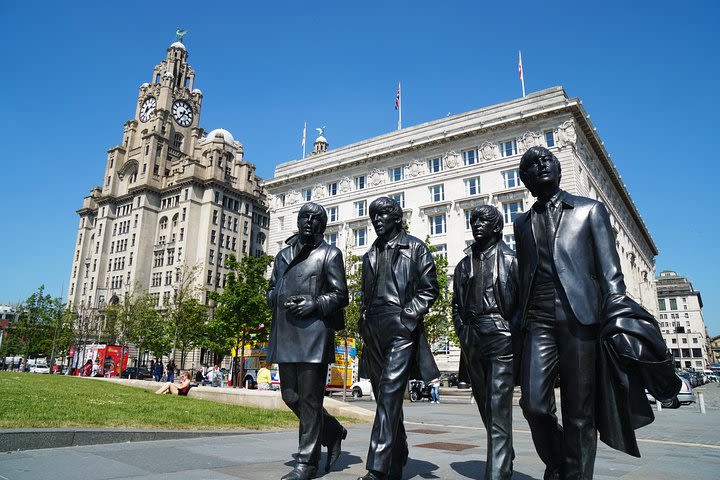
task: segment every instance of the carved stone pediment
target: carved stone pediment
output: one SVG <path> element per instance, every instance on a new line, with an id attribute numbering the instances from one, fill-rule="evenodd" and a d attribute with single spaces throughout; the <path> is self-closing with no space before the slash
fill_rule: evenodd
<path id="1" fill-rule="evenodd" d="M 291 190 L 287 192 L 286 196 L 286 200 L 287 204 L 292 205 L 299 203 L 302 199 L 302 197 L 300 193 L 295 190 Z"/>
<path id="2" fill-rule="evenodd" d="M 459 199 L 455 200 L 455 205 L 456 209 L 462 210 L 475 208 L 475 207 L 488 204 L 489 198 L 489 194 L 484 194 L 482 195 L 477 195 L 470 197 L 466 197 Z"/>
<path id="3" fill-rule="evenodd" d="M 461 155 L 457 151 L 451 150 L 443 155 L 442 160 L 443 158 L 444 167 L 448 169 L 456 168 L 461 165 Z"/>
<path id="4" fill-rule="evenodd" d="M 555 132 L 556 133 L 557 145 L 560 150 L 566 147 L 572 147 L 576 145 L 577 139 L 577 134 L 575 129 L 575 125 L 573 120 L 568 120 L 561 124 Z"/>
<path id="5" fill-rule="evenodd" d="M 479 148 L 479 152 L 483 160 L 487 161 L 494 160 L 497 155 L 497 149 L 495 144 L 488 141 L 484 141 Z"/>
<path id="6" fill-rule="evenodd" d="M 413 177 L 419 177 L 425 173 L 425 164 L 422 160 L 416 159 L 411 162 L 407 167 L 408 176 Z"/>
<path id="7" fill-rule="evenodd" d="M 347 221 L 347 226 L 352 229 L 364 227 L 364 226 L 368 226 L 369 222 L 369 218 L 367 217 L 361 217 L 363 218 L 359 218 Z"/>
<path id="8" fill-rule="evenodd" d="M 501 193 L 495 194 L 495 199 L 499 202 L 505 202 L 519 200 L 523 200 L 526 194 L 524 188 L 518 188 L 513 190 L 512 190 Z"/>
<path id="9" fill-rule="evenodd" d="M 312 187 L 312 198 L 315 199 L 320 199 L 325 197 L 327 192 L 324 185 L 320 183 L 319 183 Z"/>
<path id="10" fill-rule="evenodd" d="M 384 183 L 385 177 L 385 171 L 377 168 L 372 170 L 368 176 L 368 185 L 372 187 L 380 185 Z"/>
<path id="11" fill-rule="evenodd" d="M 349 192 L 352 188 L 352 181 L 348 176 L 344 176 L 339 180 L 338 184 L 338 188 L 340 193 L 344 193 Z"/>
<path id="12" fill-rule="evenodd" d="M 431 216 L 449 212 L 452 201 L 444 201 L 442 202 L 438 202 L 431 204 L 425 205 L 420 207 L 420 211 L 421 215 L 426 216 Z"/>
<path id="13" fill-rule="evenodd" d="M 341 226 L 341 222 L 335 222 L 327 225 L 324 233 L 325 235 L 335 233 L 339 233 Z"/>
<path id="14" fill-rule="evenodd" d="M 544 146 L 544 142 L 543 135 L 539 132 L 527 131 L 518 138 L 518 144 L 519 152 L 523 152 L 523 153 L 533 146 Z"/>

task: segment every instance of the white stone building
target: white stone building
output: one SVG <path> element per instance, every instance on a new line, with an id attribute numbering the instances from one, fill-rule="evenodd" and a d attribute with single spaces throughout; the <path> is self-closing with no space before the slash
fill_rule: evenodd
<path id="1" fill-rule="evenodd" d="M 306 158 L 282 163 L 276 167 L 274 177 L 266 182 L 271 214 L 269 253 L 274 255 L 296 227 L 296 215 L 302 203 L 311 200 L 326 206 L 329 216 L 326 238 L 344 251 L 361 256 L 376 238 L 368 216 L 369 203 L 375 198 L 386 194 L 396 198 L 403 206 L 410 233 L 422 239 L 426 238 L 448 257 L 451 273 L 472 237 L 468 222 L 470 209 L 479 204 L 490 203 L 502 211 L 506 222 L 503 238 L 514 248 L 512 222 L 516 215 L 530 207 L 534 200 L 520 182 L 517 169 L 521 155 L 532 145 L 548 146 L 562 163 L 562 189 L 603 201 L 609 209 L 629 294 L 652 312 L 656 310 L 654 283 L 654 259 L 658 251 L 630 196 L 581 103 L 577 98 L 569 98 L 561 87 L 554 87 L 508 102 L 406 128 L 340 148 L 330 150 L 324 136 L 316 141 L 314 152 Z M 446 355 L 437 357 L 441 369 L 454 369 L 458 359 L 457 349 L 445 346 Z"/>
<path id="2" fill-rule="evenodd" d="M 658 320 L 665 342 L 674 355 L 677 368 L 703 370 L 712 360 L 710 354 L 708 335 L 702 312 L 703 303 L 700 292 L 693 289 L 691 282 L 685 276 L 679 276 L 675 271 L 663 271 L 655 280 L 657 291 L 657 299 L 659 314 Z"/>
<path id="3" fill-rule="evenodd" d="M 195 73 L 187 62 L 188 54 L 183 43 L 175 42 L 167 50 L 167 57 L 153 68 L 151 82 L 140 85 L 135 116 L 124 124 L 121 144 L 108 149 L 102 185 L 92 189 L 77 212 L 80 216 L 68 291 L 68 302 L 82 315 L 93 315 L 98 333 L 102 327 L 104 306 L 130 292 L 149 292 L 160 309 L 167 305 L 186 265 L 197 272 L 194 283 L 206 304 L 208 292 L 224 287 L 226 273 L 222 260 L 228 255 L 256 255 L 266 252 L 269 221 L 264 191 L 255 175 L 255 166 L 244 159 L 243 146 L 225 129 L 215 129 L 207 134 L 199 125 L 203 93 L 194 87 Z"/>

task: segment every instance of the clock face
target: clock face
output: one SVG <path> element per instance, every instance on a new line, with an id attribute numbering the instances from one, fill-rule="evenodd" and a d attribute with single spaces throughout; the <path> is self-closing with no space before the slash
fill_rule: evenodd
<path id="1" fill-rule="evenodd" d="M 150 118 L 150 117 L 155 111 L 156 106 L 157 102 L 154 97 L 148 97 L 143 103 L 140 112 L 140 117 L 139 117 L 142 122 L 147 122 Z"/>
<path id="2" fill-rule="evenodd" d="M 193 112 L 191 107 L 188 103 L 183 100 L 178 100 L 173 103 L 172 108 L 172 115 L 176 122 L 181 126 L 186 127 L 190 126 L 193 120 Z"/>

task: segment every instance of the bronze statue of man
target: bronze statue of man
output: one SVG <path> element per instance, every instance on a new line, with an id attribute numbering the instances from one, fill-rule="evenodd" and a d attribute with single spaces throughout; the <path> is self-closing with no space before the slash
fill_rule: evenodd
<path id="1" fill-rule="evenodd" d="M 325 468 L 328 472 L 341 453 L 341 443 L 347 433 L 340 423 L 323 408 L 324 391 L 328 366 L 335 358 L 335 331 L 345 328 L 343 308 L 349 303 L 343 259 L 339 249 L 326 243 L 322 237 L 328 220 L 323 206 L 307 202 L 299 211 L 297 221 L 299 233 L 290 237 L 286 242 L 288 246 L 280 251 L 276 256 L 267 296 L 273 315 L 269 344 L 267 363 L 278 363 L 283 401 L 299 418 L 299 444 L 295 468 L 281 480 L 307 480 L 313 478 L 317 470 L 321 445 L 328 446 L 328 454 Z"/>
<path id="2" fill-rule="evenodd" d="M 418 363 L 422 368 L 438 370 L 431 356 L 428 360 L 429 348 L 423 333 L 423 318 L 437 297 L 438 289 L 434 259 L 424 242 L 405 233 L 402 227 L 402 210 L 399 204 L 388 197 L 380 197 L 372 202 L 369 209 L 370 217 L 378 238 L 362 258 L 362 284 L 363 298 L 361 307 L 359 329 L 364 341 L 363 361 L 366 361 L 377 405 L 366 465 L 368 472 L 358 480 L 400 480 L 409 454 L 403 420 L 402 404 L 411 371 Z"/>
<path id="3" fill-rule="evenodd" d="M 520 316 L 524 337 L 521 365 L 521 407 L 530 427 L 536 450 L 546 466 L 544 479 L 592 479 L 597 443 L 597 434 L 595 420 L 597 375 L 596 368 L 599 330 L 604 321 L 602 311 L 604 299 L 613 294 L 624 295 L 626 289 L 608 213 L 603 204 L 588 198 L 572 195 L 560 189 L 561 169 L 559 160 L 545 147 L 532 147 L 522 156 L 519 168 L 520 178 L 537 200 L 530 210 L 518 216 L 514 223 L 520 290 Z M 558 373 L 560 379 L 562 418 L 562 427 L 557 420 L 554 387 Z"/>
<path id="4" fill-rule="evenodd" d="M 516 312 L 518 283 L 517 263 L 514 252 L 502 241 L 503 217 L 494 206 L 484 205 L 472 209 L 470 220 L 474 243 L 465 250 L 466 255 L 456 266 L 453 279 L 453 318 L 474 397 L 487 432 L 487 453 L 484 480 L 511 480 L 514 454 L 512 439 L 512 408 L 514 360 L 511 323 Z"/>

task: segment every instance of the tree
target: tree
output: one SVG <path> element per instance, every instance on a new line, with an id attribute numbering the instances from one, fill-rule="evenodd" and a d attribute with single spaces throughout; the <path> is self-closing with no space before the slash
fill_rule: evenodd
<path id="1" fill-rule="evenodd" d="M 164 314 L 168 337 L 172 339 L 172 345 L 170 357 L 174 362 L 176 350 L 179 349 L 181 353 L 181 368 L 184 368 L 186 353 L 201 342 L 205 337 L 205 331 L 208 318 L 208 309 L 197 300 L 198 288 L 194 285 L 198 274 L 198 267 L 189 267 L 185 264 L 179 272 L 171 302 Z"/>
<path id="2" fill-rule="evenodd" d="M 17 350 L 11 353 L 18 353 L 22 356 L 21 369 L 25 367 L 28 356 L 51 355 L 56 341 L 56 334 L 59 339 L 62 333 L 67 332 L 67 328 L 63 328 L 65 308 L 60 298 L 54 298 L 49 294 L 45 294 L 44 285 L 41 285 L 36 292 L 29 297 L 20 305 L 17 319 L 9 327 L 9 334 L 14 340 L 7 346 Z"/>
<path id="3" fill-rule="evenodd" d="M 269 280 L 264 276 L 273 260 L 271 256 L 264 255 L 257 257 L 247 256 L 238 261 L 234 255 L 229 255 L 224 265 L 229 269 L 223 293 L 212 292 L 210 297 L 218 303 L 214 314 L 208 325 L 208 346 L 218 352 L 228 352 L 234 349 L 236 355 L 239 350 L 243 358 L 245 353 L 245 345 L 250 342 L 257 344 L 267 341 L 271 317 L 271 311 L 266 301 L 266 294 Z M 243 377 L 243 365 L 233 380 L 233 385 L 237 386 L 239 378 Z M 237 372 L 234 367 L 233 372 Z"/>
<path id="4" fill-rule="evenodd" d="M 424 319 L 425 330 L 428 341 L 431 346 L 441 341 L 451 341 L 455 334 L 452 325 L 452 293 L 448 277 L 448 261 L 446 255 L 442 254 L 437 254 L 437 248 L 429 244 L 429 236 L 425 241 L 430 251 L 435 257 L 436 270 L 439 289 L 439 293 L 437 298 L 432 307 Z"/>
<path id="5" fill-rule="evenodd" d="M 126 316 L 125 337 L 138 348 L 138 353 L 136 363 L 139 367 L 141 351 L 148 350 L 158 357 L 170 351 L 170 342 L 166 334 L 166 330 L 161 317 L 156 309 L 155 300 L 147 294 L 138 295 L 126 294 L 125 299 Z"/>

